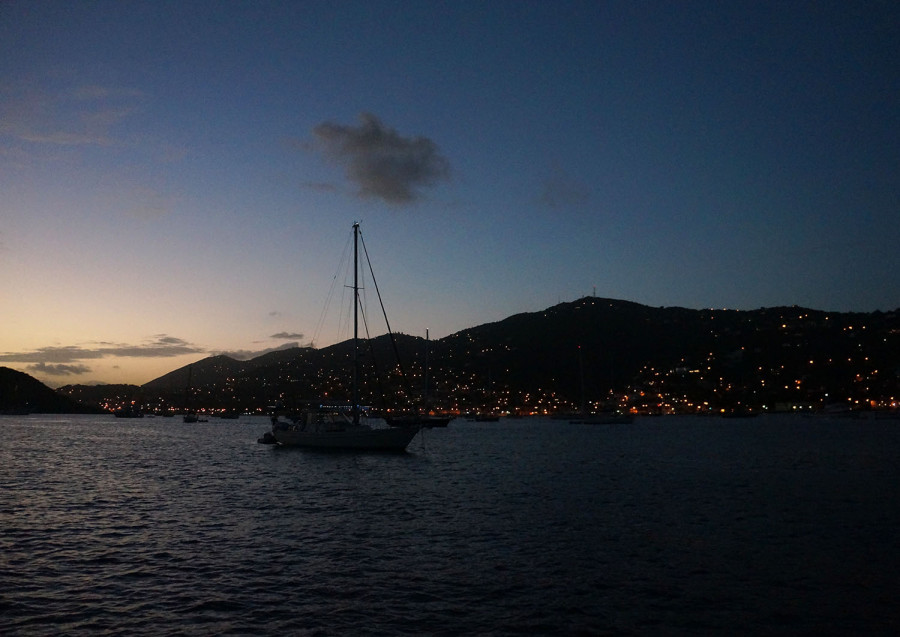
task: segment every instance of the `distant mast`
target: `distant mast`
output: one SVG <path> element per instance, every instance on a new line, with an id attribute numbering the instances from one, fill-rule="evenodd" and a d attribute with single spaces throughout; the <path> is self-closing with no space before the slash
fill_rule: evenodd
<path id="1" fill-rule="evenodd" d="M 429 331 L 426 327 L 426 338 L 424 364 L 423 385 L 423 406 L 427 414 L 430 410 L 429 399 L 429 348 L 430 341 L 429 336 Z"/>
<path id="2" fill-rule="evenodd" d="M 353 424 L 358 425 L 360 420 L 359 413 L 359 390 L 358 386 L 359 364 L 358 339 L 358 241 L 359 223 L 355 221 L 353 225 L 354 235 L 354 278 L 353 288 L 354 308 L 354 332 L 353 339 L 354 349 L 352 387 L 353 400 L 352 411 Z"/>

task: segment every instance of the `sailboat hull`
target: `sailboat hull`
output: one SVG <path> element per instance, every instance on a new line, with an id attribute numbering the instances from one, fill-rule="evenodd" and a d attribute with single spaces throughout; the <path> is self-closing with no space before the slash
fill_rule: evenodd
<path id="1" fill-rule="evenodd" d="M 402 416 L 385 417 L 385 421 L 392 427 L 406 427 L 413 426 L 433 428 L 434 427 L 446 427 L 452 419 L 451 417 L 435 416 L 402 415 Z"/>
<path id="2" fill-rule="evenodd" d="M 387 429 L 374 429 L 363 425 L 358 427 L 350 426 L 338 431 L 310 431 L 295 429 L 284 429 L 276 428 L 272 433 L 277 443 L 286 446 L 317 449 L 340 450 L 384 451 L 403 452 L 418 432 L 418 427 L 399 427 Z"/>

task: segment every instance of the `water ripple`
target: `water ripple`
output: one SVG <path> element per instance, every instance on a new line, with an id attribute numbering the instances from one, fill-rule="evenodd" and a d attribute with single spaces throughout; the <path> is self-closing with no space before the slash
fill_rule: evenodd
<path id="1" fill-rule="evenodd" d="M 893 598 L 900 559 L 893 547 L 900 491 L 900 431 L 889 423 L 846 424 L 761 418 L 739 425 L 712 419 L 647 419 L 628 427 L 588 427 L 530 420 L 488 425 L 455 421 L 447 430 L 432 430 L 404 456 L 319 454 L 254 444 L 265 424 L 262 418 L 187 426 L 164 419 L 124 422 L 107 417 L 32 417 L 0 419 L 5 439 L 0 453 L 0 635 L 243 635 L 672 634 L 791 633 L 896 633 L 898 617 Z"/>

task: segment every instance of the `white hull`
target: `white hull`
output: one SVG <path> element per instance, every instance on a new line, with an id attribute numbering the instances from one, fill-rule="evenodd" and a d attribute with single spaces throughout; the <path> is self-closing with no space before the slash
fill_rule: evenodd
<path id="1" fill-rule="evenodd" d="M 339 429 L 330 427 L 317 430 L 303 430 L 297 427 L 276 426 L 273 430 L 273 436 L 279 445 L 309 448 L 341 450 L 404 451 L 418 432 L 418 427 L 404 427 L 377 429 L 364 425 L 356 426 L 349 424 Z"/>

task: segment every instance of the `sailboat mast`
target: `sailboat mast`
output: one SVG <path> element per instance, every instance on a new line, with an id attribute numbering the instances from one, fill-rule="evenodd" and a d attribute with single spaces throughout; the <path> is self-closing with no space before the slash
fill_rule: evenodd
<path id="1" fill-rule="evenodd" d="M 354 280 L 353 287 L 354 309 L 354 329 L 353 342 L 354 348 L 353 361 L 352 396 L 353 403 L 352 408 L 352 418 L 355 425 L 359 425 L 359 390 L 358 385 L 359 363 L 358 338 L 358 237 L 359 225 L 356 221 L 353 225 L 354 235 Z"/>
<path id="2" fill-rule="evenodd" d="M 426 327 L 426 338 L 424 362 L 423 385 L 423 406 L 426 413 L 428 413 L 430 407 L 428 403 L 429 397 L 428 390 L 429 392 L 429 331 Z"/>

